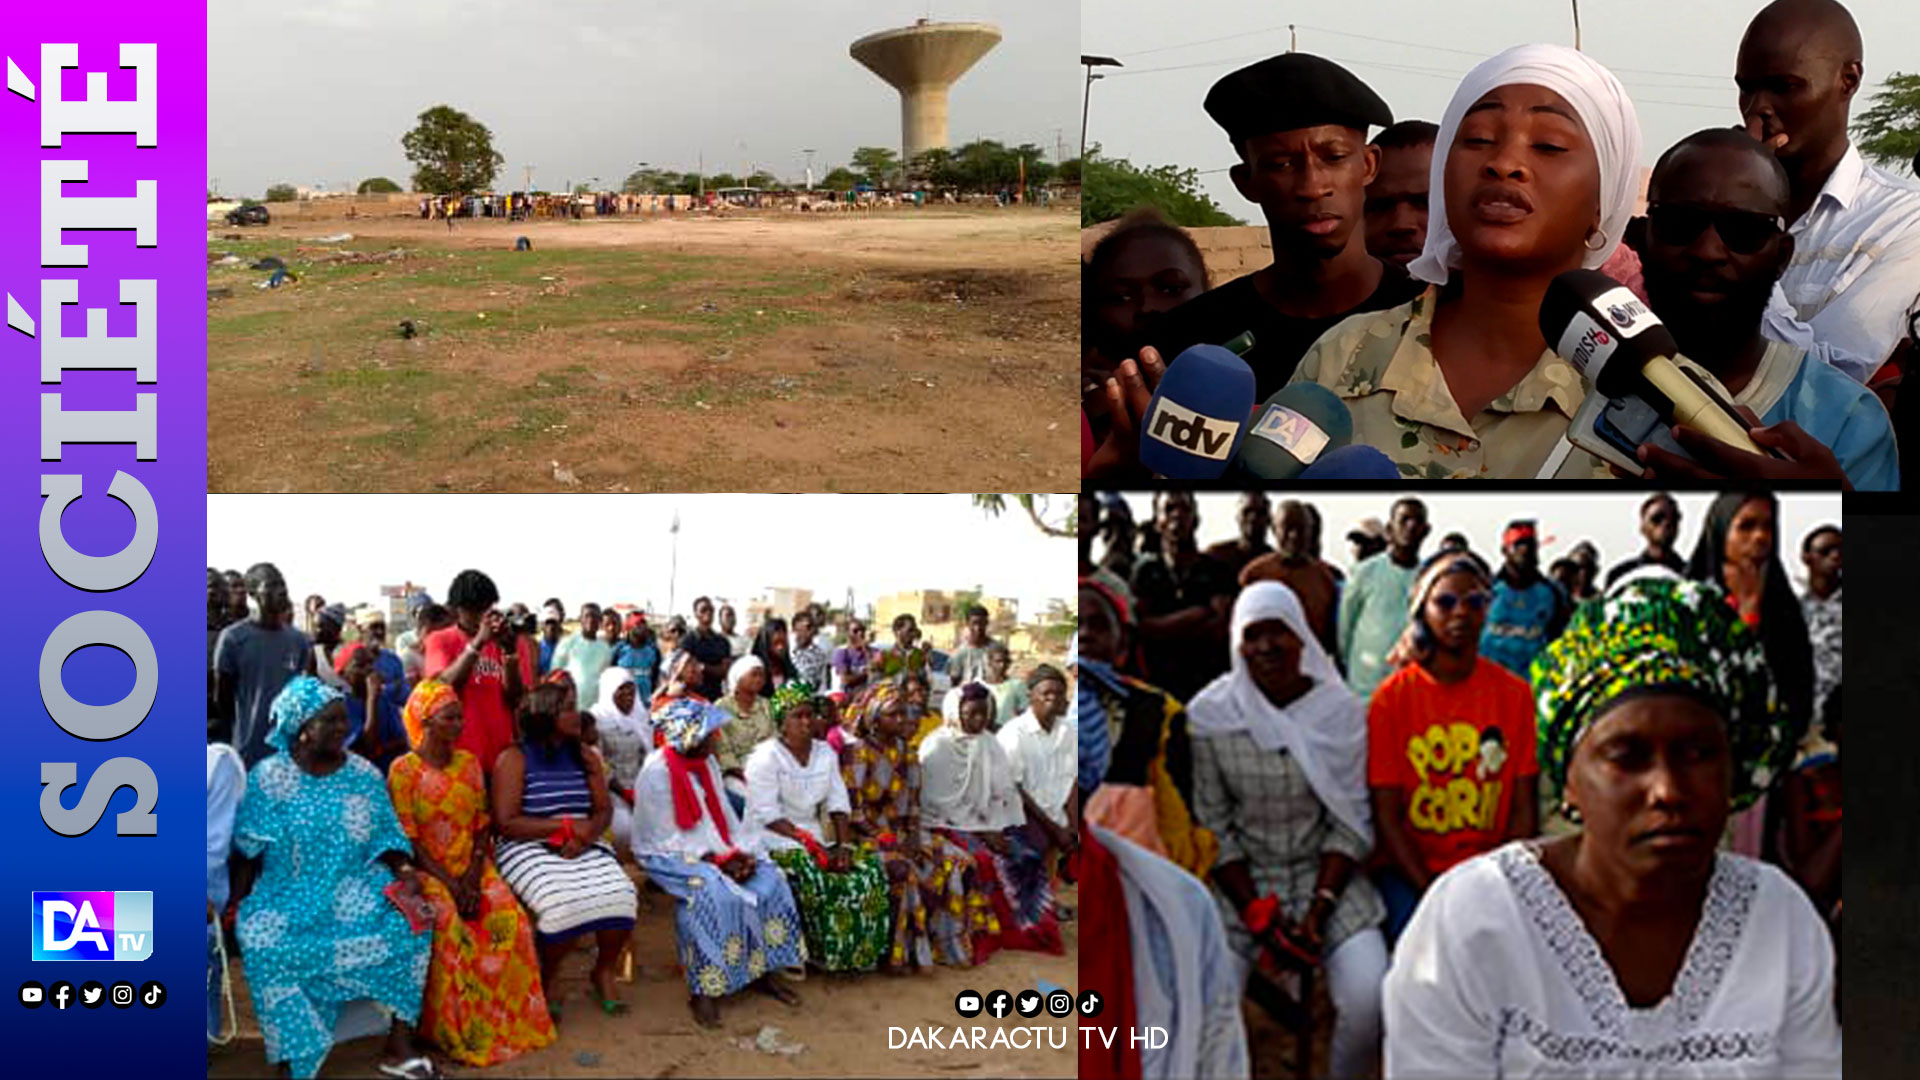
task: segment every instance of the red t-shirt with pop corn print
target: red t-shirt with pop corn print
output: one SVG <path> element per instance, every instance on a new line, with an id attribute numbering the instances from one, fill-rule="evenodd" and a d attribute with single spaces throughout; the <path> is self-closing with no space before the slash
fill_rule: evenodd
<path id="1" fill-rule="evenodd" d="M 1517 778 L 1538 775 L 1533 702 L 1526 682 L 1482 656 L 1469 678 L 1451 685 L 1439 683 L 1422 665 L 1409 664 L 1379 685 L 1370 702 L 1368 735 L 1368 785 L 1401 790 L 1408 828 L 1429 872 L 1436 875 L 1466 859 L 1495 848 L 1506 841 Z"/>

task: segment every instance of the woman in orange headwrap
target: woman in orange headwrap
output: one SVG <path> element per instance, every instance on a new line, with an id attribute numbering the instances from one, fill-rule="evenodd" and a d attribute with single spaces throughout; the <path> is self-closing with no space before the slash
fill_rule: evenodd
<path id="1" fill-rule="evenodd" d="M 415 750 L 394 761 L 387 782 L 402 829 L 412 842 L 422 893 L 434 906 L 434 925 L 430 964 L 418 1028 L 457 1062 L 475 1067 L 496 1064 L 551 1043 L 556 1033 L 542 988 L 530 921 L 493 864 L 487 792 L 477 759 L 467 751 L 454 748 L 464 721 L 460 698 L 450 685 L 431 679 L 420 682 L 409 698 L 402 717 Z"/>

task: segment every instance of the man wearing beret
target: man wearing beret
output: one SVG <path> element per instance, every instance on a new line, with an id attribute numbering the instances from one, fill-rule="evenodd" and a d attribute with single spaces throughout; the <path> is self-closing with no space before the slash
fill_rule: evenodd
<path id="1" fill-rule="evenodd" d="M 1382 99 L 1354 75 L 1330 60 L 1301 53 L 1286 53 L 1230 73 L 1211 87 L 1203 106 L 1225 131 L 1241 160 L 1230 171 L 1238 192 L 1261 207 L 1269 228 L 1274 264 L 1206 292 L 1169 313 L 1157 346 L 1168 363 L 1182 350 L 1197 343 L 1220 344 L 1251 330 L 1255 345 L 1245 357 L 1255 373 L 1261 400 L 1284 387 L 1305 351 L 1326 331 L 1351 314 L 1388 309 L 1413 299 L 1425 286 L 1366 252 L 1363 210 L 1366 186 L 1377 173 L 1380 151 L 1367 143 L 1368 126 L 1390 126 L 1393 117 Z"/>

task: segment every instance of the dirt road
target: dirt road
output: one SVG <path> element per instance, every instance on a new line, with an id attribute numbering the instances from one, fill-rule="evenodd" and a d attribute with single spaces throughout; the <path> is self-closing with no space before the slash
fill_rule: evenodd
<path id="1" fill-rule="evenodd" d="M 1076 221 L 1065 211 L 928 210 L 865 214 L 758 214 L 569 222 L 458 221 L 454 226 L 397 217 L 209 230 L 209 490 L 214 491 L 874 491 L 1055 490 L 1071 473 L 1079 285 L 1072 271 Z M 271 290 L 254 264 L 267 255 L 284 261 L 299 281 Z M 522 235 L 533 250 L 511 250 Z"/>

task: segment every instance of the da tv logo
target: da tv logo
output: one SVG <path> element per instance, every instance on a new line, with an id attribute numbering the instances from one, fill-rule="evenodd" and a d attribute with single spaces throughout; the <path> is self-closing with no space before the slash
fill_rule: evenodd
<path id="1" fill-rule="evenodd" d="M 38 961 L 95 961 L 106 960 L 135 961 L 147 959 L 152 953 L 152 893 L 147 891 L 87 892 L 36 892 L 32 894 L 33 960 Z"/>

